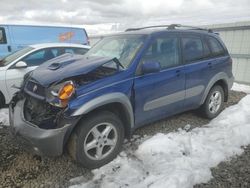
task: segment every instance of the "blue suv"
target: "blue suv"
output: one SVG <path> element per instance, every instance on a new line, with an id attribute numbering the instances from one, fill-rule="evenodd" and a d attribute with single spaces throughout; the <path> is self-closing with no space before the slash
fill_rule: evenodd
<path id="1" fill-rule="evenodd" d="M 171 25 L 129 29 L 122 33 L 104 38 L 83 56 L 68 54 L 57 57 L 43 64 L 38 68 L 25 76 L 22 88 L 14 97 L 9 105 L 11 129 L 18 140 L 35 154 L 52 156 L 61 155 L 66 147 L 75 161 L 88 168 L 97 168 L 113 160 L 120 151 L 124 138 L 129 138 L 134 130 L 142 126 L 169 116 L 185 111 L 199 108 L 206 118 L 215 118 L 223 108 L 223 103 L 227 101 L 229 91 L 232 86 L 234 78 L 232 74 L 232 60 L 225 46 L 217 34 L 210 30 L 192 27 L 186 28 L 180 25 Z"/>

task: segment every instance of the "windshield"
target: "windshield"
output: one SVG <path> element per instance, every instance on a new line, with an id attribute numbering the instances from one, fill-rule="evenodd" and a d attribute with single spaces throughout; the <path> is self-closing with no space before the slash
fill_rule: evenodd
<path id="1" fill-rule="evenodd" d="M 130 64 L 132 60 L 142 45 L 145 38 L 143 35 L 120 35 L 122 36 L 107 37 L 103 39 L 99 42 L 92 48 L 86 53 L 86 56 L 99 56 L 104 57 L 117 58 L 123 66 L 123 67 L 127 68 Z"/>
<path id="2" fill-rule="evenodd" d="M 25 47 L 27 48 L 24 48 L 11 54 L 0 60 L 0 66 L 5 66 L 17 59 L 22 56 L 34 49 L 35 48 L 29 47 Z"/>

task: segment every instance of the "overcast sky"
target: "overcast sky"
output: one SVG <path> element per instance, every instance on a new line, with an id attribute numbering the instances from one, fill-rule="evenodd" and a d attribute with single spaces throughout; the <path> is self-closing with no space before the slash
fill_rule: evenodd
<path id="1" fill-rule="evenodd" d="M 17 0 L 0 0 L 0 23 L 39 24 L 60 25 L 80 25 L 86 27 L 89 33 L 106 33 L 111 31 L 122 30 L 128 27 L 142 26 L 159 24 L 180 23 L 196 25 L 212 24 L 217 23 L 224 23 L 240 21 L 250 21 L 250 0 L 27 0 L 23 1 Z"/>

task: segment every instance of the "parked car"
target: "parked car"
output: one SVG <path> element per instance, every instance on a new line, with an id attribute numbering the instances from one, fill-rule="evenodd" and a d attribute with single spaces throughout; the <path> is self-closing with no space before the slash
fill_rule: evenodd
<path id="1" fill-rule="evenodd" d="M 0 108 L 4 106 L 4 104 L 8 104 L 11 99 L 13 95 L 18 89 L 22 83 L 23 77 L 26 73 L 33 70 L 43 63 L 51 59 L 66 53 L 80 54 L 83 55 L 88 51 L 90 47 L 85 45 L 76 44 L 60 43 L 50 43 L 46 44 L 31 45 L 8 56 L 0 60 Z"/>
<path id="2" fill-rule="evenodd" d="M 13 99 L 10 106 L 10 119 L 12 132 L 25 142 L 26 146 L 33 152 L 40 155 L 61 155 L 66 147 L 74 160 L 88 168 L 97 168 L 111 161 L 120 151 L 124 138 L 129 138 L 135 129 L 152 122 L 185 111 L 199 108 L 206 118 L 214 118 L 222 111 L 224 102 L 228 100 L 228 95 L 234 79 L 232 72 L 232 60 L 225 46 L 218 35 L 209 30 L 205 30 L 197 28 L 182 29 L 179 25 L 172 25 L 163 29 L 154 29 L 144 28 L 130 29 L 114 36 L 106 37 L 99 42 L 82 57 L 76 56 L 68 56 L 62 59 L 55 59 L 42 65 L 27 76 L 22 89 Z"/>
<path id="3" fill-rule="evenodd" d="M 37 44 L 42 43 L 55 43 L 59 42 L 66 43 L 74 43 L 86 45 L 89 45 L 88 36 L 86 31 L 84 28 L 70 27 L 47 26 L 20 25 L 4 25 L 0 24 L 0 58 L 19 50 L 29 45 Z"/>

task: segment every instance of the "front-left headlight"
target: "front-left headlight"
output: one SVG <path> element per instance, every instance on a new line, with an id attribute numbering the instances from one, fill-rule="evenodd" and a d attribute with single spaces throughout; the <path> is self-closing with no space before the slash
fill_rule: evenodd
<path id="1" fill-rule="evenodd" d="M 70 99 L 75 92 L 75 85 L 73 81 L 67 81 L 56 85 L 52 85 L 49 89 L 48 87 L 46 98 L 47 96 L 47 101 L 51 104 L 55 106 L 62 107 L 66 107 L 68 104 L 69 99 Z"/>

